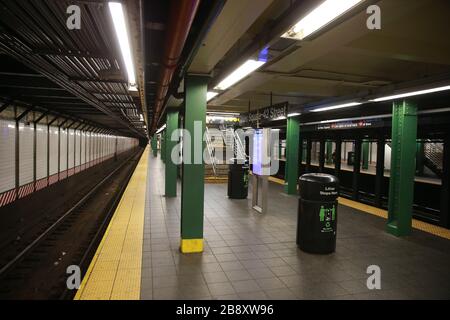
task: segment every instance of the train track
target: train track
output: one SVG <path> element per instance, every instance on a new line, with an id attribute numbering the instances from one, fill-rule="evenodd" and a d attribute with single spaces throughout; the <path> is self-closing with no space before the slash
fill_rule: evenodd
<path id="1" fill-rule="evenodd" d="M 4 265 L 0 268 L 0 299 L 71 299 L 76 292 L 67 289 L 66 282 L 68 275 L 66 271 L 69 265 L 78 265 L 84 274 L 98 244 L 121 197 L 142 153 L 141 149 L 122 163 L 99 182 L 73 206 L 48 224 L 33 240 Z"/>

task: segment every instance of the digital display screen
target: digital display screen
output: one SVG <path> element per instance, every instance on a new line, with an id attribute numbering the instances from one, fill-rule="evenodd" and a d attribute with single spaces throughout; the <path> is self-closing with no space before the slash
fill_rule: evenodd
<path id="1" fill-rule="evenodd" d="M 261 129 L 255 129 L 255 131 L 253 137 L 253 164 L 252 162 L 253 168 L 253 173 L 257 175 L 261 175 L 263 174 L 262 157 L 263 146 L 262 145 L 264 140 L 263 137 L 263 130 Z"/>

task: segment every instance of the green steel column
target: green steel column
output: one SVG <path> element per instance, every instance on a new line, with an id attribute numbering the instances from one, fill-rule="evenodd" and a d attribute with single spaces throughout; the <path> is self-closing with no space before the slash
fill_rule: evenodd
<path id="1" fill-rule="evenodd" d="M 387 232 L 397 236 L 405 236 L 411 234 L 412 218 L 412 213 L 414 189 L 415 161 L 416 146 L 417 126 L 417 106 L 404 101 L 402 102 L 394 102 L 393 106 L 392 129 L 391 173 L 390 180 Z"/>
<path id="2" fill-rule="evenodd" d="M 341 169 L 341 165 L 342 161 L 341 156 L 342 158 L 342 141 L 340 137 L 338 137 L 335 142 L 336 144 L 334 161 L 335 167 L 335 176 L 339 179 L 340 179 Z"/>
<path id="3" fill-rule="evenodd" d="M 166 131 L 165 129 L 162 133 L 161 131 L 161 159 L 165 164 L 165 155 L 166 157 L 165 150 L 165 141 Z"/>
<path id="4" fill-rule="evenodd" d="M 209 78 L 205 76 L 188 75 L 185 79 L 185 111 L 184 124 L 185 134 L 190 135 L 190 138 L 183 135 L 183 170 L 182 185 L 181 208 L 181 244 L 180 248 L 182 253 L 194 253 L 203 251 L 203 227 L 204 205 L 204 166 L 203 151 L 205 147 L 203 136 L 205 132 L 206 112 L 206 102 L 207 85 Z"/>
<path id="5" fill-rule="evenodd" d="M 153 152 L 153 156 L 156 157 L 157 157 L 157 139 L 156 135 L 153 135 L 151 139 L 151 147 Z"/>
<path id="6" fill-rule="evenodd" d="M 424 144 L 422 141 L 418 141 L 416 145 L 416 171 L 417 175 L 421 176 L 424 174 L 425 158 L 425 153 Z"/>
<path id="7" fill-rule="evenodd" d="M 319 143 L 319 173 L 323 173 L 324 172 L 325 158 L 325 140 L 321 139 Z"/>
<path id="8" fill-rule="evenodd" d="M 326 164 L 328 164 L 329 165 L 333 163 L 332 146 L 332 141 L 327 140 L 326 143 Z"/>
<path id="9" fill-rule="evenodd" d="M 367 170 L 369 167 L 369 143 L 371 143 L 367 140 L 363 140 L 362 145 L 362 169 L 363 169 Z"/>
<path id="10" fill-rule="evenodd" d="M 299 168 L 299 154 L 300 132 L 300 128 L 299 119 L 295 117 L 291 117 L 287 119 L 286 149 L 285 179 L 285 193 L 293 195 L 297 194 L 297 184 Z"/>
<path id="11" fill-rule="evenodd" d="M 358 201 L 360 193 L 359 192 L 360 180 L 361 158 L 362 143 L 362 139 L 358 137 L 356 137 L 354 147 L 354 156 L 353 171 L 352 184 L 353 194 L 352 196 L 353 200 Z"/>
<path id="12" fill-rule="evenodd" d="M 178 140 L 172 141 L 172 135 L 178 128 L 179 111 L 168 110 L 167 114 L 166 123 L 165 158 L 165 197 L 176 197 L 177 193 L 177 163 L 172 162 L 172 150 L 178 145 Z"/>

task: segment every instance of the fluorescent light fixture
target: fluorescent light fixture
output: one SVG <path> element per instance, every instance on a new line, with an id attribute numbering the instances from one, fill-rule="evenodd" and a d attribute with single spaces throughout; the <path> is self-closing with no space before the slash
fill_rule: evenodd
<path id="1" fill-rule="evenodd" d="M 252 59 L 249 59 L 243 64 L 229 75 L 217 85 L 214 89 L 219 90 L 225 90 L 227 89 L 238 82 L 245 77 L 265 64 L 265 61 L 260 61 Z"/>
<path id="2" fill-rule="evenodd" d="M 278 120 L 285 120 L 286 118 L 286 116 L 280 116 L 274 119 L 275 121 Z"/>
<path id="3" fill-rule="evenodd" d="M 382 97 L 375 99 L 369 101 L 375 102 L 379 102 L 397 99 L 414 96 L 443 91 L 450 90 L 450 85 L 446 86 L 445 86 L 428 89 L 416 91 L 414 91 L 406 93 L 394 95 Z"/>
<path id="4" fill-rule="evenodd" d="M 207 115 L 210 116 L 226 116 L 233 117 L 240 116 L 240 113 L 226 112 L 207 112 Z"/>
<path id="5" fill-rule="evenodd" d="M 218 92 L 210 91 L 208 91 L 207 94 L 207 101 L 209 101 L 218 95 Z"/>
<path id="6" fill-rule="evenodd" d="M 319 30 L 348 11 L 363 0 L 326 0 L 300 20 L 284 34 L 281 36 L 285 38 L 290 38 L 298 40 L 301 40 Z"/>
<path id="7" fill-rule="evenodd" d="M 15 129 L 15 125 L 12 125 L 8 124 L 8 128 Z"/>
<path id="8" fill-rule="evenodd" d="M 119 44 L 127 72 L 128 77 L 129 89 L 131 91 L 137 91 L 136 82 L 136 78 L 132 56 L 131 51 L 131 47 L 127 29 L 123 7 L 121 3 L 117 2 L 110 2 L 108 3 L 114 27 Z"/>
<path id="9" fill-rule="evenodd" d="M 137 85 L 135 84 L 133 85 L 129 85 L 128 90 L 130 91 L 134 91 L 134 92 L 138 91 Z"/>
<path id="10" fill-rule="evenodd" d="M 295 113 L 290 113 L 289 112 L 288 117 L 293 117 L 298 116 L 302 113 L 298 113 L 294 112 Z"/>
<path id="11" fill-rule="evenodd" d="M 351 103 L 339 104 L 341 105 L 336 105 L 325 107 L 314 109 L 310 111 L 314 112 L 320 112 L 327 111 L 331 110 L 344 108 L 356 106 L 360 105 L 363 103 L 353 102 L 349 102 Z"/>
<path id="12" fill-rule="evenodd" d="M 157 130 L 156 134 L 158 134 L 166 128 L 166 124 L 164 124 L 161 128 Z"/>

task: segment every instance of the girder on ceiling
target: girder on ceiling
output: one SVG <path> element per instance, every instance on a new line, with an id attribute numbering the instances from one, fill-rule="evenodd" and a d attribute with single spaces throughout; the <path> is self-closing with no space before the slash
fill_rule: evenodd
<path id="1" fill-rule="evenodd" d="M 125 70 L 106 1 L 75 1 L 82 9 L 82 25 L 80 30 L 71 31 L 66 27 L 67 9 L 74 1 L 65 0 L 53 1 L 18 1 L 0 0 L 1 11 L 0 16 L 0 95 L 5 97 L 14 96 L 28 103 L 38 102 L 44 107 L 55 108 L 57 104 L 44 98 L 66 97 L 77 104 L 91 107 L 92 114 L 107 115 L 106 119 L 98 116 L 98 121 L 134 136 L 146 136 L 145 130 L 129 118 L 124 110 L 134 109 L 135 113 L 141 114 L 143 109 L 141 99 L 136 98 L 128 91 Z M 125 1 L 133 34 L 136 30 L 134 26 L 139 25 L 138 0 Z M 108 105 L 102 100 L 112 100 L 123 101 L 126 96 L 127 106 L 120 104 Z M 59 103 L 59 107 L 72 113 L 71 103 Z M 38 91 L 45 92 L 41 95 Z"/>

